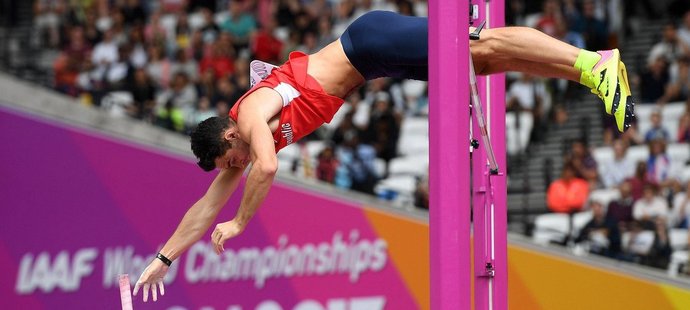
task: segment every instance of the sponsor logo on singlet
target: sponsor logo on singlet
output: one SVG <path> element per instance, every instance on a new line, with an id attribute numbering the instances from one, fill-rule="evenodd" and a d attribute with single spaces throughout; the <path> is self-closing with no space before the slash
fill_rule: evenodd
<path id="1" fill-rule="evenodd" d="M 289 145 L 293 143 L 293 130 L 291 125 L 288 121 L 288 123 L 282 124 L 281 127 L 281 133 L 283 138 L 286 139 L 286 144 Z"/>

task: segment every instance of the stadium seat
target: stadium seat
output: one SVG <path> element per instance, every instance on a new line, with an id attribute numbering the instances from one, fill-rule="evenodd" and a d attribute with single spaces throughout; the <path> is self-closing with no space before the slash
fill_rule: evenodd
<path id="1" fill-rule="evenodd" d="M 320 153 L 326 148 L 327 144 L 328 143 L 322 140 L 313 140 L 315 141 L 310 141 L 306 142 L 306 149 L 308 154 L 310 158 L 317 158 Z"/>
<path id="2" fill-rule="evenodd" d="M 567 214 L 555 213 L 541 214 L 535 218 L 535 228 L 532 235 L 534 243 L 545 245 L 554 242 L 560 242 L 564 240 L 568 233 L 569 217 Z"/>
<path id="3" fill-rule="evenodd" d="M 670 244 L 673 250 L 688 250 L 688 229 L 671 229 L 669 232 L 669 238 Z"/>
<path id="4" fill-rule="evenodd" d="M 672 162 L 680 163 L 683 167 L 690 158 L 690 144 L 684 143 L 674 143 L 667 146 L 667 152 Z"/>
<path id="5" fill-rule="evenodd" d="M 375 187 L 374 191 L 379 197 L 388 196 L 392 196 L 394 205 L 399 206 L 408 205 L 413 202 L 414 193 L 417 186 L 417 178 L 413 176 L 394 176 L 381 180 Z"/>
<path id="6" fill-rule="evenodd" d="M 598 169 L 600 174 L 603 173 L 604 165 L 602 164 L 606 163 L 611 162 L 615 159 L 613 148 L 611 147 L 606 146 L 604 147 L 599 147 L 592 150 L 592 155 L 598 164 Z"/>
<path id="7" fill-rule="evenodd" d="M 632 233 L 628 232 L 623 233 L 621 237 L 621 243 L 623 250 L 629 252 L 641 255 L 646 255 L 651 249 L 654 243 L 655 235 L 654 231 L 646 230 L 637 234 L 637 235 L 634 241 L 631 241 Z"/>
<path id="8" fill-rule="evenodd" d="M 628 159 L 635 164 L 640 161 L 646 162 L 649 156 L 649 149 L 647 145 L 639 145 L 635 146 L 629 147 L 626 155 L 627 160 Z"/>
<path id="9" fill-rule="evenodd" d="M 429 149 L 429 143 L 428 136 L 421 136 L 417 135 L 415 136 L 407 135 L 405 136 L 401 136 L 398 145 L 398 154 L 405 156 L 423 156 L 428 155 Z"/>
<path id="10" fill-rule="evenodd" d="M 428 118 L 422 117 L 407 117 L 402 121 L 401 128 L 400 133 L 401 131 L 401 136 L 409 135 L 416 136 L 428 136 L 428 128 L 429 124 L 428 122 Z"/>
<path id="11" fill-rule="evenodd" d="M 531 132 L 533 128 L 533 115 L 529 112 L 520 112 L 519 114 L 511 112 L 506 114 L 506 146 L 508 154 L 513 155 L 522 153 L 527 147 L 529 145 Z M 518 120 L 519 122 L 519 128 L 518 125 Z"/>
<path id="12" fill-rule="evenodd" d="M 392 159 L 390 163 L 389 170 L 389 174 L 393 176 L 402 175 L 407 175 L 412 176 L 421 177 L 427 174 L 428 168 L 428 156 L 405 156 Z"/>
<path id="13" fill-rule="evenodd" d="M 689 260 L 689 255 L 688 251 L 674 251 L 671 256 L 670 262 L 668 266 L 667 272 L 670 277 L 677 277 L 680 269 L 684 267 L 687 268 L 688 258 Z"/>
<path id="14" fill-rule="evenodd" d="M 590 192 L 589 199 L 591 201 L 596 201 L 601 203 L 606 208 L 610 202 L 616 199 L 620 198 L 620 191 L 614 188 L 612 189 L 600 189 L 594 190 Z"/>
<path id="15" fill-rule="evenodd" d="M 300 157 L 300 147 L 296 144 L 292 144 L 287 146 L 280 150 L 277 155 L 279 159 L 287 159 L 292 160 L 296 158 Z"/>

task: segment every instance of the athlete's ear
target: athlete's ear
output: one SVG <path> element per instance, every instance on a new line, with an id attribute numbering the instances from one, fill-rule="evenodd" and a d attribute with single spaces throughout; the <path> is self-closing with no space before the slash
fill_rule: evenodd
<path id="1" fill-rule="evenodd" d="M 235 139 L 239 138 L 239 134 L 237 129 L 236 126 L 235 127 L 231 127 L 225 130 L 223 134 L 224 139 L 228 141 L 231 141 Z"/>

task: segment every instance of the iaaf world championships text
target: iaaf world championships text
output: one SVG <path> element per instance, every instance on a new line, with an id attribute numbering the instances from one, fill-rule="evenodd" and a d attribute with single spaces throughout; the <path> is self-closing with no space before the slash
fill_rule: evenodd
<path id="1" fill-rule="evenodd" d="M 388 260 L 386 240 L 378 238 L 374 240 L 361 239 L 358 230 L 352 230 L 346 240 L 341 232 L 334 232 L 330 242 L 310 243 L 299 245 L 289 243 L 289 238 L 285 235 L 280 236 L 276 245 L 267 246 L 262 249 L 257 247 L 248 247 L 236 249 L 226 249 L 220 256 L 215 253 L 210 243 L 200 241 L 194 244 L 184 257 L 183 267 L 185 280 L 190 283 L 240 281 L 253 279 L 256 288 L 262 288 L 267 280 L 272 278 L 306 276 L 348 275 L 349 282 L 357 282 L 361 274 L 368 271 L 377 272 L 384 268 Z M 98 248 L 85 248 L 75 251 L 73 256 L 67 251 L 62 251 L 54 255 L 52 260 L 50 253 L 42 252 L 37 254 L 27 253 L 23 255 L 19 267 L 15 289 L 18 294 L 31 294 L 37 289 L 47 293 L 57 288 L 67 292 L 78 290 L 82 279 L 93 274 L 93 263 L 98 255 Z M 105 248 L 103 255 L 103 287 L 108 288 L 118 285 L 116 275 L 128 273 L 135 279 L 153 258 L 153 254 L 146 256 L 134 254 L 134 246 Z M 165 279 L 166 284 L 174 282 L 181 264 L 173 264 Z"/>

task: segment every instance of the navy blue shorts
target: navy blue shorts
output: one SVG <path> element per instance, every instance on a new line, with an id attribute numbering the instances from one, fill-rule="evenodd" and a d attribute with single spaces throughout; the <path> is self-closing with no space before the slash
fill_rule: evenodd
<path id="1" fill-rule="evenodd" d="M 428 80 L 428 18 L 405 16 L 386 11 L 373 11 L 365 14 L 357 19 L 345 30 L 340 39 L 346 55 L 355 68 L 368 80 L 380 77 L 388 77 L 421 80 Z"/>

